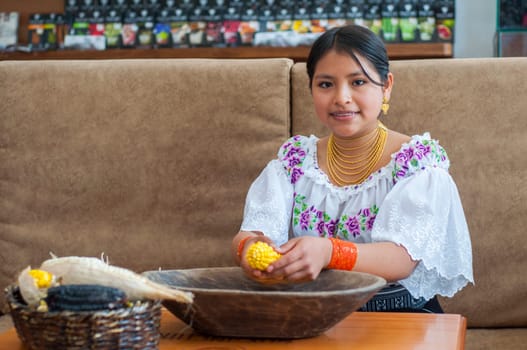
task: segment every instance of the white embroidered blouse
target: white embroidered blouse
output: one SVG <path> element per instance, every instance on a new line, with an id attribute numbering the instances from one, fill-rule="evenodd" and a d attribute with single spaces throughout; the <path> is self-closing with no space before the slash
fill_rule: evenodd
<path id="1" fill-rule="evenodd" d="M 336 237 L 358 243 L 389 241 L 404 246 L 413 259 L 419 262 L 412 274 L 399 282 L 415 297 L 429 299 L 436 295 L 451 296 L 473 280 L 471 243 L 469 233 L 457 188 L 448 171 L 450 164 L 445 150 L 428 133 L 414 136 L 395 153 L 388 164 L 373 174 L 361 184 L 343 187 L 334 186 L 317 164 L 317 136 L 295 136 L 286 141 L 280 148 L 277 159 L 271 160 L 248 190 L 241 231 L 261 231 L 278 245 L 282 245 L 291 237 L 305 236 Z"/>

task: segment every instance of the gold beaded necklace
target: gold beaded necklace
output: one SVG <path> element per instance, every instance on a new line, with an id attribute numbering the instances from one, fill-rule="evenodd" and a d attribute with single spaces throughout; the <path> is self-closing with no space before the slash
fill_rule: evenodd
<path id="1" fill-rule="evenodd" d="M 333 182 L 341 186 L 361 183 L 366 180 L 379 160 L 383 152 L 386 143 L 387 135 L 387 128 L 379 121 L 378 126 L 375 130 L 368 134 L 355 139 L 355 140 L 366 139 L 365 142 L 354 147 L 345 147 L 337 143 L 333 134 L 331 134 L 328 140 L 327 151 L 327 159 L 328 175 Z"/>

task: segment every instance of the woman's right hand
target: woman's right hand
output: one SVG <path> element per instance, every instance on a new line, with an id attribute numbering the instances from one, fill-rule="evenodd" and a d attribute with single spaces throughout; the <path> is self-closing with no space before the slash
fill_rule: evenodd
<path id="1" fill-rule="evenodd" d="M 246 235 L 240 232 L 235 239 L 234 242 L 236 246 L 237 261 L 240 266 L 248 277 L 261 283 L 275 283 L 284 281 L 282 278 L 278 278 L 271 276 L 265 271 L 258 270 L 251 267 L 248 262 L 246 256 L 248 248 L 253 244 L 259 241 L 264 242 L 273 247 L 276 251 L 277 249 L 272 240 L 268 237 L 259 232 L 246 232 Z M 243 246 L 241 250 L 239 248 L 240 242 L 245 239 Z"/>

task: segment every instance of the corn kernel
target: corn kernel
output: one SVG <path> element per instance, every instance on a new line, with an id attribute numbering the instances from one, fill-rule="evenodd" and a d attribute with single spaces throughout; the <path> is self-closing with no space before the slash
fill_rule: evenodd
<path id="1" fill-rule="evenodd" d="M 33 269 L 29 271 L 29 273 L 34 279 L 36 283 L 38 288 L 50 288 L 53 282 L 53 275 L 50 273 L 46 271 L 34 269 Z"/>
<path id="2" fill-rule="evenodd" d="M 270 245 L 262 241 L 258 241 L 250 246 L 247 251 L 246 256 L 249 266 L 255 269 L 261 270 L 265 270 L 269 265 L 277 260 L 281 257 L 281 254 L 277 253 Z"/>

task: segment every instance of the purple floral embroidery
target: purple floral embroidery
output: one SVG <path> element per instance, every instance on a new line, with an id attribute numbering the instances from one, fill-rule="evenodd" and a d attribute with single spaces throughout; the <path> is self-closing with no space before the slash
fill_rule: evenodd
<path id="1" fill-rule="evenodd" d="M 364 232 L 371 231 L 377 215 L 379 209 L 375 204 L 373 206 L 359 210 L 357 214 L 353 216 L 348 216 L 346 215 L 342 216 L 341 221 L 345 224 L 340 224 L 338 232 L 339 236 L 349 239 L 351 236 L 356 237 L 360 236 Z"/>
<path id="2" fill-rule="evenodd" d="M 357 217 L 353 216 L 354 217 L 350 217 L 345 223 L 345 226 L 348 232 L 350 233 L 355 237 L 360 235 L 360 228 L 359 221 Z"/>
<path id="3" fill-rule="evenodd" d="M 313 231 L 322 237 L 342 237 L 346 239 L 360 236 L 363 232 L 370 231 L 373 227 L 374 222 L 379 209 L 376 205 L 359 210 L 357 214 L 350 216 L 346 215 L 336 218 L 332 218 L 326 213 L 317 209 L 313 206 L 309 206 L 306 202 L 306 197 L 295 193 L 293 213 L 293 225 L 298 227 L 303 231 Z"/>
<path id="4" fill-rule="evenodd" d="M 306 157 L 305 156 L 305 152 L 303 149 L 296 147 L 291 147 L 287 153 L 285 157 L 285 159 L 289 159 L 294 158 L 298 159 Z"/>
<path id="5" fill-rule="evenodd" d="M 310 218 L 311 214 L 307 209 L 306 211 L 302 212 L 300 216 L 300 226 L 302 230 L 307 230 L 309 227 Z"/>
<path id="6" fill-rule="evenodd" d="M 297 182 L 304 173 L 302 170 L 302 169 L 296 167 L 294 168 L 293 168 L 290 174 L 291 178 L 291 183 L 294 184 Z"/>
<path id="7" fill-rule="evenodd" d="M 394 168 L 392 172 L 393 182 L 397 182 L 400 178 L 405 178 L 416 170 L 420 169 L 424 169 L 426 165 L 436 166 L 448 161 L 448 160 L 445 150 L 440 146 L 436 140 L 432 140 L 424 139 L 407 146 L 396 154 L 394 161 Z"/>
<path id="8" fill-rule="evenodd" d="M 419 142 L 416 145 L 415 151 L 414 153 L 416 157 L 418 160 L 422 160 L 425 156 L 431 152 L 431 148 L 430 145 L 425 145 Z"/>
<path id="9" fill-rule="evenodd" d="M 373 225 L 375 221 L 375 214 L 374 216 L 370 216 L 366 221 L 366 229 L 371 231 L 373 229 Z"/>
<path id="10" fill-rule="evenodd" d="M 326 225 L 327 235 L 331 237 L 335 237 L 335 233 L 337 229 L 338 225 L 338 220 L 330 220 Z"/>
<path id="11" fill-rule="evenodd" d="M 322 236 L 324 235 L 325 229 L 325 222 L 323 220 L 319 220 L 315 225 L 316 230 L 319 235 Z"/>
<path id="12" fill-rule="evenodd" d="M 292 158 L 288 159 L 288 166 L 292 168 L 301 163 L 300 159 L 296 157 L 294 158 Z"/>
<path id="13" fill-rule="evenodd" d="M 301 177 L 304 173 L 302 169 L 302 163 L 306 156 L 305 150 L 301 148 L 302 145 L 300 136 L 295 136 L 292 138 L 282 146 L 281 155 L 281 159 L 284 165 L 288 175 L 292 184 L 295 184 Z"/>

